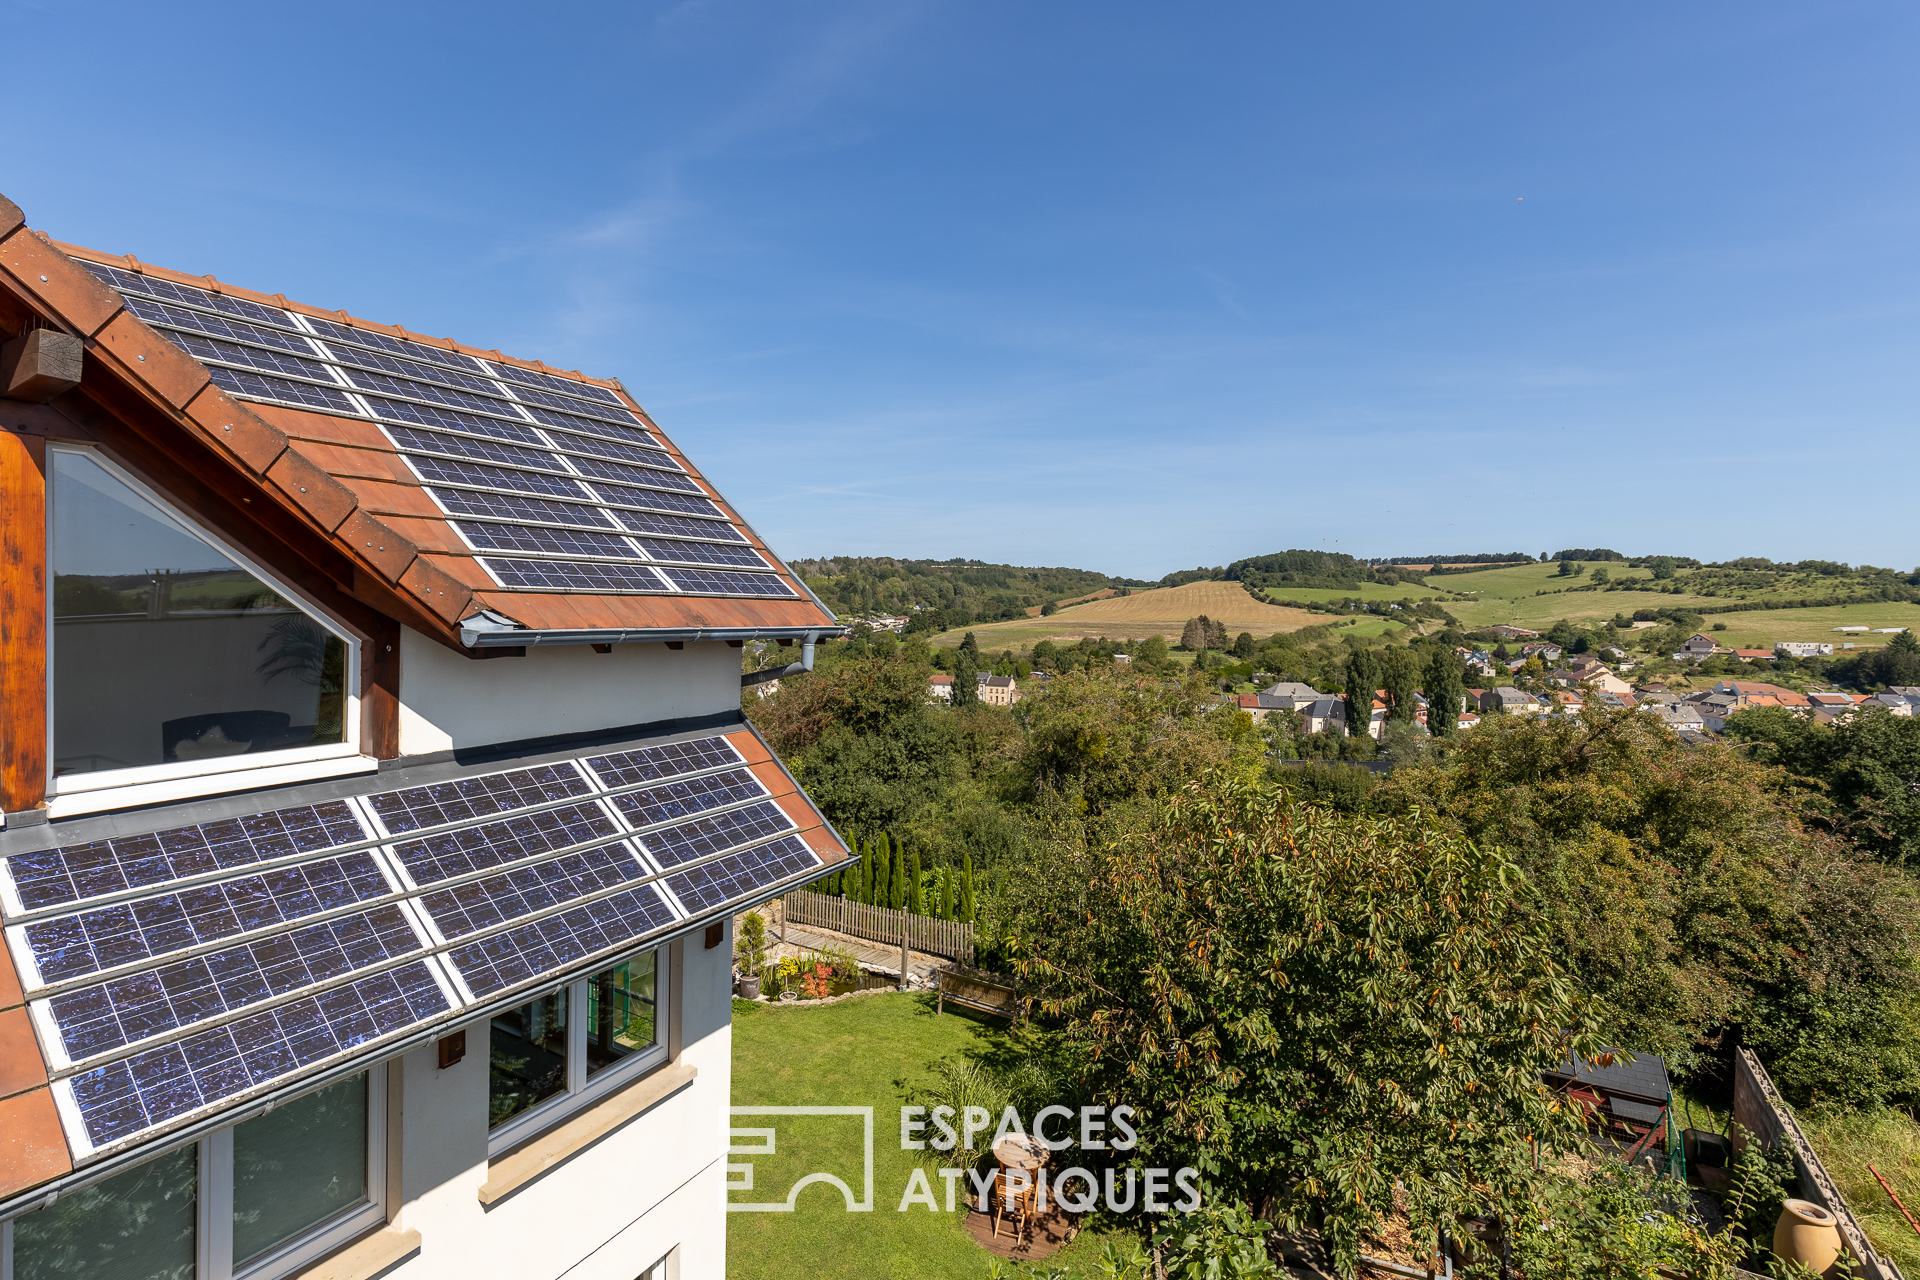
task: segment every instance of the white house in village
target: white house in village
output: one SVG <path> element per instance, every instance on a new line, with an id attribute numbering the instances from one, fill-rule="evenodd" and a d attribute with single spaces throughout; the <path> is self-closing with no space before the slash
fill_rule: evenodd
<path id="1" fill-rule="evenodd" d="M 846 848 L 741 716 L 741 644 L 763 638 L 794 646 L 789 678 L 839 626 L 619 385 L 47 239 L 0 203 L 0 699 L 0 925 L 0 1271 L 11 1277 L 160 1275 L 211 1280 L 392 1276 L 405 1280 L 653 1280 L 723 1275 L 732 915 L 844 865 Z"/>

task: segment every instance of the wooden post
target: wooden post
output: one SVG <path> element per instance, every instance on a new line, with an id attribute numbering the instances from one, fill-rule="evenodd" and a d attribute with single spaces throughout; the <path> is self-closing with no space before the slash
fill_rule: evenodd
<path id="1" fill-rule="evenodd" d="M 0 812 L 32 811 L 44 802 L 48 775 L 47 660 L 47 580 L 45 451 L 42 440 L 0 430 L 0 709 Z"/>
<path id="2" fill-rule="evenodd" d="M 900 978 L 900 990 L 908 990 L 909 974 L 909 963 L 908 936 L 910 917 L 908 912 L 902 907 L 900 914 L 901 957 Z"/>

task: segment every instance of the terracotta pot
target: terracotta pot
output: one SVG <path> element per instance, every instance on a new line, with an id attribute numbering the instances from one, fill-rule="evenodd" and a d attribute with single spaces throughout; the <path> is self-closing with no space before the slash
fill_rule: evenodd
<path id="1" fill-rule="evenodd" d="M 1773 1252 L 1781 1258 L 1800 1262 L 1817 1274 L 1825 1274 L 1838 1258 L 1841 1244 L 1835 1215 L 1820 1206 L 1805 1200 L 1787 1199 L 1777 1222 L 1772 1243 Z"/>

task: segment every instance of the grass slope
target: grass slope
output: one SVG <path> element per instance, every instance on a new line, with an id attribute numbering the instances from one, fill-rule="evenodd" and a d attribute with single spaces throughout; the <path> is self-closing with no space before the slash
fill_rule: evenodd
<path id="1" fill-rule="evenodd" d="M 1255 598 L 1236 582 L 1200 581 L 1171 588 L 1137 591 L 1125 597 L 1112 597 L 1062 609 L 1050 617 L 1010 620 L 947 632 L 936 638 L 938 643 L 958 644 L 968 630 L 974 632 L 982 650 L 1024 649 L 1044 638 L 1074 642 L 1086 637 L 1143 637 L 1156 634 L 1177 641 L 1187 620 L 1202 614 L 1225 623 L 1231 634 L 1246 630 L 1260 637 L 1332 621 L 1328 616 L 1277 606 Z"/>
<path id="2" fill-rule="evenodd" d="M 803 1190 L 795 1213 L 730 1213 L 728 1219 L 728 1273 L 732 1280 L 790 1280 L 794 1277 L 854 1280 L 982 1280 L 989 1258 L 963 1230 L 964 1212 L 931 1212 L 922 1205 L 896 1211 L 919 1153 L 899 1149 L 899 1114 L 906 1088 L 928 1079 L 928 1064 L 946 1057 L 996 1054 L 1007 1042 L 1000 1021 L 952 1011 L 935 1017 L 931 996 L 884 993 L 817 1008 L 777 1010 L 736 1001 L 733 1031 L 733 1104 L 874 1106 L 875 1191 L 873 1213 L 848 1213 L 838 1190 L 820 1183 Z M 755 1190 L 729 1192 L 731 1202 L 784 1200 L 790 1185 L 817 1169 L 841 1175 L 858 1194 L 862 1181 L 856 1121 L 841 1117 L 737 1117 L 736 1126 L 778 1126 L 776 1155 L 753 1157 Z M 1055 1258 L 1062 1265 L 1089 1269 L 1101 1245 L 1088 1231 Z M 930 1185 L 944 1204 L 944 1182 L 930 1173 Z"/>

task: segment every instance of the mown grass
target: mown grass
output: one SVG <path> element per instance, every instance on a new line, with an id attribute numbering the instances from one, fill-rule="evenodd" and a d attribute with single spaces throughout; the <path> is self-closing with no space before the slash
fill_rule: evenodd
<path id="1" fill-rule="evenodd" d="M 736 1280 L 790 1280 L 794 1277 L 854 1280 L 983 1280 L 989 1258 L 965 1232 L 963 1207 L 950 1214 L 915 1206 L 901 1213 L 897 1208 L 921 1152 L 900 1150 L 898 1110 L 914 1089 L 930 1081 L 929 1065 L 945 1057 L 976 1056 L 993 1059 L 1011 1051 L 1001 1020 L 950 1010 L 936 1017 L 932 996 L 889 993 L 814 1008 L 778 1009 L 736 1001 L 733 1031 L 733 1104 L 871 1106 L 875 1109 L 874 1211 L 847 1213 L 841 1193 L 819 1183 L 802 1191 L 794 1213 L 735 1212 L 728 1215 L 728 1275 Z M 771 1157 L 731 1157 L 755 1164 L 755 1190 L 729 1192 L 731 1203 L 782 1200 L 795 1179 L 817 1169 L 846 1173 L 856 1194 L 860 1161 L 849 1154 L 848 1121 L 841 1118 L 737 1117 L 734 1126 L 778 1128 L 777 1153 Z M 1053 1260 L 1078 1272 L 1098 1256 L 1101 1243 L 1088 1231 Z M 936 1198 L 945 1198 L 941 1178 L 929 1176 Z"/>

